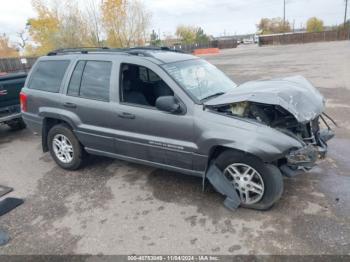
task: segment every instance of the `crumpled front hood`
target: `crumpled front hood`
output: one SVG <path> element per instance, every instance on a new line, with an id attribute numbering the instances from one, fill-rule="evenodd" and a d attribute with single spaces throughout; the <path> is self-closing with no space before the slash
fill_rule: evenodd
<path id="1" fill-rule="evenodd" d="M 325 102 L 324 98 L 319 91 L 314 88 L 310 82 L 301 76 L 295 76 L 291 77 L 262 81 L 255 81 L 247 82 L 216 98 L 210 100 L 204 103 L 207 106 L 218 106 L 245 101 L 275 105 L 278 105 L 288 111 L 301 123 L 305 123 L 310 121 L 322 113 L 325 109 Z"/>

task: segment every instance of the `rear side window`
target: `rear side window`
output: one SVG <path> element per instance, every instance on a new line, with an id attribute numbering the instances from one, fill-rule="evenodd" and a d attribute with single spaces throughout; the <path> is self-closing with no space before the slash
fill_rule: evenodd
<path id="1" fill-rule="evenodd" d="M 107 61 L 79 61 L 76 66 L 73 73 L 69 84 L 68 91 L 68 95 L 77 96 L 90 99 L 96 100 L 109 101 L 110 77 L 111 73 L 112 63 Z"/>
<path id="2" fill-rule="evenodd" d="M 29 83 L 28 88 L 50 92 L 58 93 L 64 76 L 70 62 L 69 60 L 53 60 L 51 61 L 40 61 L 36 67 L 32 75 Z"/>

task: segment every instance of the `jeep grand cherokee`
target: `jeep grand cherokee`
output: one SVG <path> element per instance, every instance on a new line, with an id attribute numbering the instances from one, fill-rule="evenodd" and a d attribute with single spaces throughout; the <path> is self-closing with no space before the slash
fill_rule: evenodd
<path id="1" fill-rule="evenodd" d="M 231 198 L 226 204 L 232 208 L 236 197 L 241 206 L 256 209 L 268 209 L 281 197 L 283 189 L 282 175 L 291 176 L 311 169 L 319 157 L 324 157 L 327 150 L 327 141 L 334 135 L 330 128 L 320 130 L 320 121 L 329 127 L 326 121 L 324 98 L 307 80 L 300 76 L 264 81 L 249 82 L 238 86 L 213 65 L 195 56 L 159 49 L 136 48 L 128 49 L 76 49 L 56 50 L 39 59 L 31 70 L 21 94 L 21 105 L 23 117 L 29 128 L 42 135 L 43 152 L 49 151 L 58 165 L 65 169 L 74 170 L 80 168 L 87 153 L 126 160 L 197 176 L 209 181 L 220 192 Z M 218 172 L 212 174 L 211 166 L 217 167 Z"/>

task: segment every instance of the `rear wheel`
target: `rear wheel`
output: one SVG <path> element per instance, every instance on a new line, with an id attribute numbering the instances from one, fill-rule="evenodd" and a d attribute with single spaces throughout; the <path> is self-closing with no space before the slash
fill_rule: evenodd
<path id="1" fill-rule="evenodd" d="M 83 149 L 80 143 L 72 131 L 68 126 L 63 124 L 59 124 L 51 128 L 48 134 L 47 142 L 49 147 L 50 154 L 57 164 L 61 167 L 68 170 L 76 170 L 82 166 L 84 155 Z"/>
<path id="2" fill-rule="evenodd" d="M 219 167 L 223 174 L 230 182 L 240 198 L 242 207 L 261 210 L 269 209 L 281 196 L 283 192 L 283 178 L 279 170 L 276 166 L 263 163 L 259 158 L 233 150 L 228 150 L 219 155 L 216 161 L 216 165 Z"/>

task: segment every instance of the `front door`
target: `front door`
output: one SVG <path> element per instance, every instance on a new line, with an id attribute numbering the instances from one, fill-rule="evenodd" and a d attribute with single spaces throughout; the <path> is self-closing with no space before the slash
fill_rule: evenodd
<path id="1" fill-rule="evenodd" d="M 179 114 L 172 114 L 160 111 L 155 107 L 155 103 L 158 97 L 163 96 L 177 96 L 176 91 L 169 87 L 165 80 L 160 77 L 155 66 L 151 68 L 140 64 L 133 64 L 121 63 L 120 68 L 120 85 L 119 102 L 117 110 L 118 124 L 118 128 L 121 132 L 119 137 L 116 140 L 116 152 L 135 158 L 179 168 L 192 170 L 193 166 L 193 152 L 197 149 L 194 143 L 193 131 L 193 120 L 192 116 L 186 109 L 185 103 L 182 105 L 184 109 L 183 113 Z"/>

